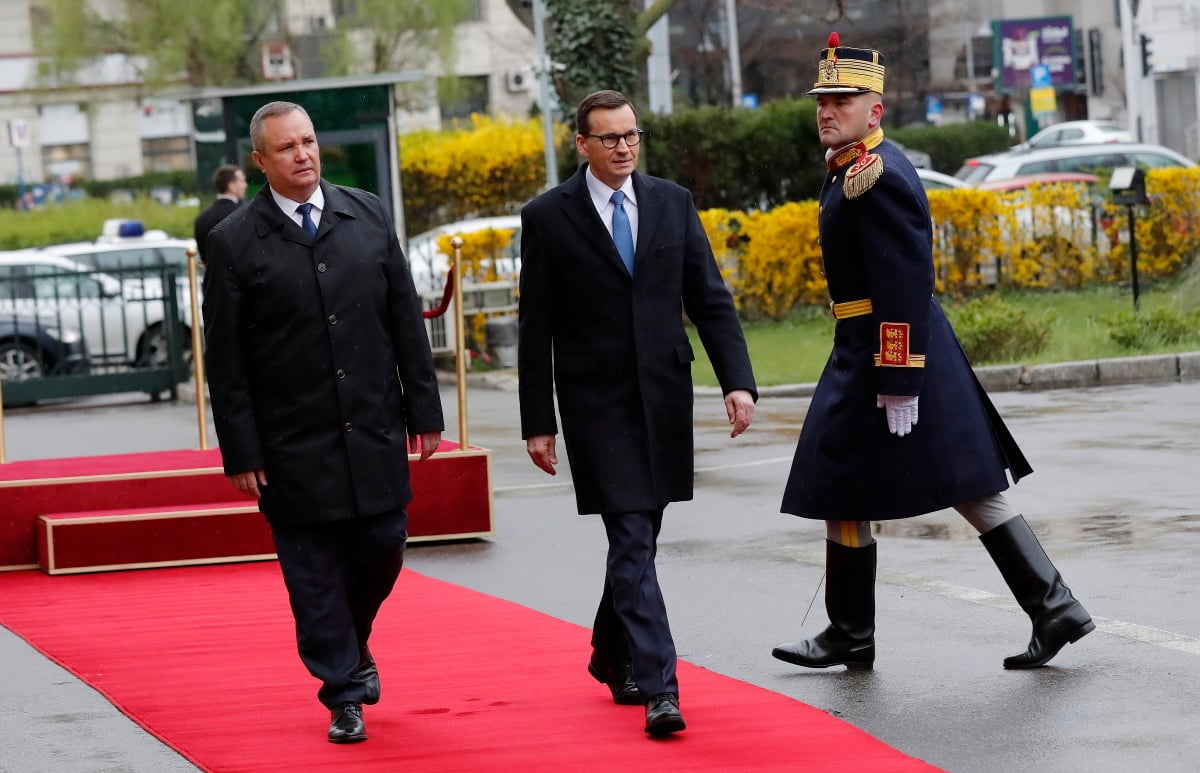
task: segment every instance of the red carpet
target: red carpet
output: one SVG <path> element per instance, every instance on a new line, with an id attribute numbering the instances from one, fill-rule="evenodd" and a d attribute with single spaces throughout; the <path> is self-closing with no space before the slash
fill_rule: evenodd
<path id="1" fill-rule="evenodd" d="M 52 577 L 33 571 L 0 574 L 0 623 L 104 694 L 117 707 L 198 766 L 209 771 L 619 771 L 633 766 L 675 771 L 753 770 L 911 772 L 936 770 L 824 712 L 775 693 L 681 662 L 679 671 L 688 730 L 668 740 L 650 741 L 641 730 L 644 709 L 612 705 L 606 690 L 587 675 L 588 630 L 505 601 L 405 571 L 378 622 L 371 644 L 382 674 L 383 700 L 365 711 L 370 741 L 339 747 L 324 740 L 329 715 L 315 700 L 316 685 L 295 655 L 291 621 L 277 564 L 273 562 Z"/>

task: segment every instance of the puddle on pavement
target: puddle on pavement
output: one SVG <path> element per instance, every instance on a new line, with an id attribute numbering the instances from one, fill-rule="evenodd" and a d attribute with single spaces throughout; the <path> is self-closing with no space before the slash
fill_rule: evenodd
<path id="1" fill-rule="evenodd" d="M 1182 533 L 1200 533 L 1200 513 L 1153 518 L 1108 512 L 1092 514 L 1076 518 L 1056 518 L 1052 520 L 1039 520 L 1035 517 L 1030 517 L 1030 525 L 1040 538 L 1056 541 L 1067 541 L 1096 546 L 1122 546 L 1146 543 L 1165 537 Z M 922 517 L 875 522 L 872 526 L 873 533 L 880 536 L 950 540 L 977 539 L 977 532 L 962 518 L 940 516 L 935 519 Z"/>

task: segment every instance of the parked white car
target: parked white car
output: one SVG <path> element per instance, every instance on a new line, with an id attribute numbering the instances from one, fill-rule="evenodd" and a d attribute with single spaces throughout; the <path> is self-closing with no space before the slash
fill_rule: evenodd
<path id="1" fill-rule="evenodd" d="M 1196 163 L 1180 153 L 1159 145 L 1136 143 L 1113 143 L 1097 145 L 1074 145 L 1028 150 L 1016 150 L 967 159 L 954 176 L 970 184 L 1049 172 L 1075 172 L 1094 173 L 1098 170 L 1110 170 L 1119 166 L 1136 166 L 1143 169 L 1171 167 L 1195 167 Z"/>
<path id="2" fill-rule="evenodd" d="M 1052 125 L 1036 133 L 1025 142 L 1016 147 L 1024 149 L 1046 148 L 1067 145 L 1075 145 L 1098 144 L 1135 141 L 1133 134 L 1116 122 L 1100 120 L 1074 120 Z"/>
<path id="3" fill-rule="evenodd" d="M 176 267 L 182 272 L 187 268 L 187 250 L 195 248 L 195 240 L 190 238 L 184 239 L 172 237 L 160 230 L 146 230 L 140 221 L 125 219 L 111 219 L 104 223 L 101 235 L 94 241 L 56 244 L 34 249 L 39 252 L 63 257 L 92 268 L 108 272 L 126 269 L 144 268 L 156 270 L 166 266 Z"/>
<path id="4" fill-rule="evenodd" d="M 498 258 L 498 263 L 495 267 L 497 275 L 505 280 L 516 281 L 520 267 L 520 236 L 521 220 L 519 215 L 510 215 L 469 219 L 443 225 L 417 235 L 409 239 L 406 253 L 417 290 L 421 293 L 432 291 L 440 292 L 444 287 L 450 264 L 450 257 L 441 251 L 438 244 L 438 237 L 460 235 L 489 230 L 504 230 L 512 232 L 509 245 Z"/>
<path id="5" fill-rule="evenodd" d="M 53 253 L 48 249 L 30 249 L 0 253 L 0 315 L 26 314 L 53 321 L 59 328 L 73 328 L 81 331 L 92 364 L 162 366 L 167 360 L 166 303 L 161 275 L 133 272 L 107 273 Z M 177 298 L 183 324 L 177 329 L 183 348 L 190 348 L 191 309 L 188 278 L 180 275 L 177 279 Z"/>

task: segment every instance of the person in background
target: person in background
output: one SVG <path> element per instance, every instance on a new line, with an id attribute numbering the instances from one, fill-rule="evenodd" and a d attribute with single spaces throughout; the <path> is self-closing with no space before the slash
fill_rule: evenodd
<path id="1" fill-rule="evenodd" d="M 423 462 L 437 449 L 444 423 L 434 366 L 420 304 L 389 213 L 375 194 L 322 181 L 317 135 L 305 109 L 291 102 L 271 102 L 258 109 L 250 124 L 254 161 L 268 181 L 253 200 L 217 224 L 209 234 L 204 319 L 212 410 L 225 471 L 236 490 L 255 498 L 270 525 L 293 615 L 300 658 L 320 684 L 316 697 L 332 712 L 326 738 L 337 744 L 368 739 L 361 706 L 380 700 L 380 672 L 368 644 L 376 616 L 400 574 L 407 537 L 407 506 L 412 498 L 407 454 L 418 451 Z"/>
<path id="2" fill-rule="evenodd" d="M 247 188 L 247 182 L 243 170 L 235 165 L 226 164 L 218 167 L 213 176 L 213 185 L 217 193 L 216 201 L 196 217 L 194 224 L 194 237 L 196 241 L 198 256 L 201 263 L 206 263 L 206 248 L 208 235 L 212 228 L 232 212 L 241 204 Z"/>
<path id="3" fill-rule="evenodd" d="M 742 329 L 688 191 L 676 184 L 635 172 L 642 134 L 634 106 L 622 93 L 605 90 L 587 95 L 577 110 L 576 150 L 586 163 L 569 180 L 526 204 L 522 212 L 518 363 L 522 435 L 533 464 L 553 476 L 557 466 L 555 392 L 580 515 L 600 513 L 608 539 L 607 570 L 593 629 L 589 674 L 608 687 L 616 704 L 645 705 L 645 732 L 661 737 L 685 729 L 676 674 L 676 653 L 654 564 L 665 505 L 693 498 L 693 390 L 690 368 L 695 356 L 683 323 L 685 314 L 697 330 L 725 395 L 725 407 L 734 438 L 751 424 L 757 392 Z"/>
<path id="4" fill-rule="evenodd" d="M 1083 606 L 1076 600 L 1026 522 L 1000 493 L 1008 487 L 1007 470 L 1015 481 L 1033 471 L 977 379 L 933 292 L 932 228 L 927 198 L 917 173 L 901 151 L 885 139 L 882 131 L 884 63 L 878 51 L 843 47 L 834 32 L 820 58 L 817 81 L 809 94 L 816 96 L 818 129 L 829 167 L 820 193 L 819 236 L 835 325 L 833 352 L 820 378 L 803 425 L 782 502 L 782 512 L 826 522 L 826 607 L 831 624 L 812 638 L 774 648 L 773 657 L 799 666 L 871 668 L 874 661 L 876 548 L 871 521 L 913 517 L 953 506 L 979 532 L 981 541 L 1032 623 L 1032 637 L 1025 651 L 1004 659 L 1005 669 L 1037 668 L 1096 627 Z"/>

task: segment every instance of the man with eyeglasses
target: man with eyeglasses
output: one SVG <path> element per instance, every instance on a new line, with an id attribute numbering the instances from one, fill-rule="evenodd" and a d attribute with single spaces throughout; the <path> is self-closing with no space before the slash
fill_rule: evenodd
<path id="1" fill-rule="evenodd" d="M 532 462 L 550 475 L 557 473 L 555 393 L 580 514 L 601 514 L 608 541 L 606 576 L 594 624 L 588 673 L 610 689 L 614 703 L 646 707 L 644 731 L 662 737 L 685 729 L 676 674 L 676 654 L 654 563 L 665 505 L 693 498 L 693 390 L 690 367 L 695 357 L 684 327 L 684 314 L 697 329 L 721 386 L 733 438 L 751 425 L 757 392 L 743 333 L 689 191 L 673 183 L 636 172 L 642 134 L 634 105 L 618 91 L 598 91 L 586 97 L 577 109 L 575 147 L 585 163 L 568 181 L 530 201 L 522 210 L 522 260 L 518 355 L 522 430 Z"/>

